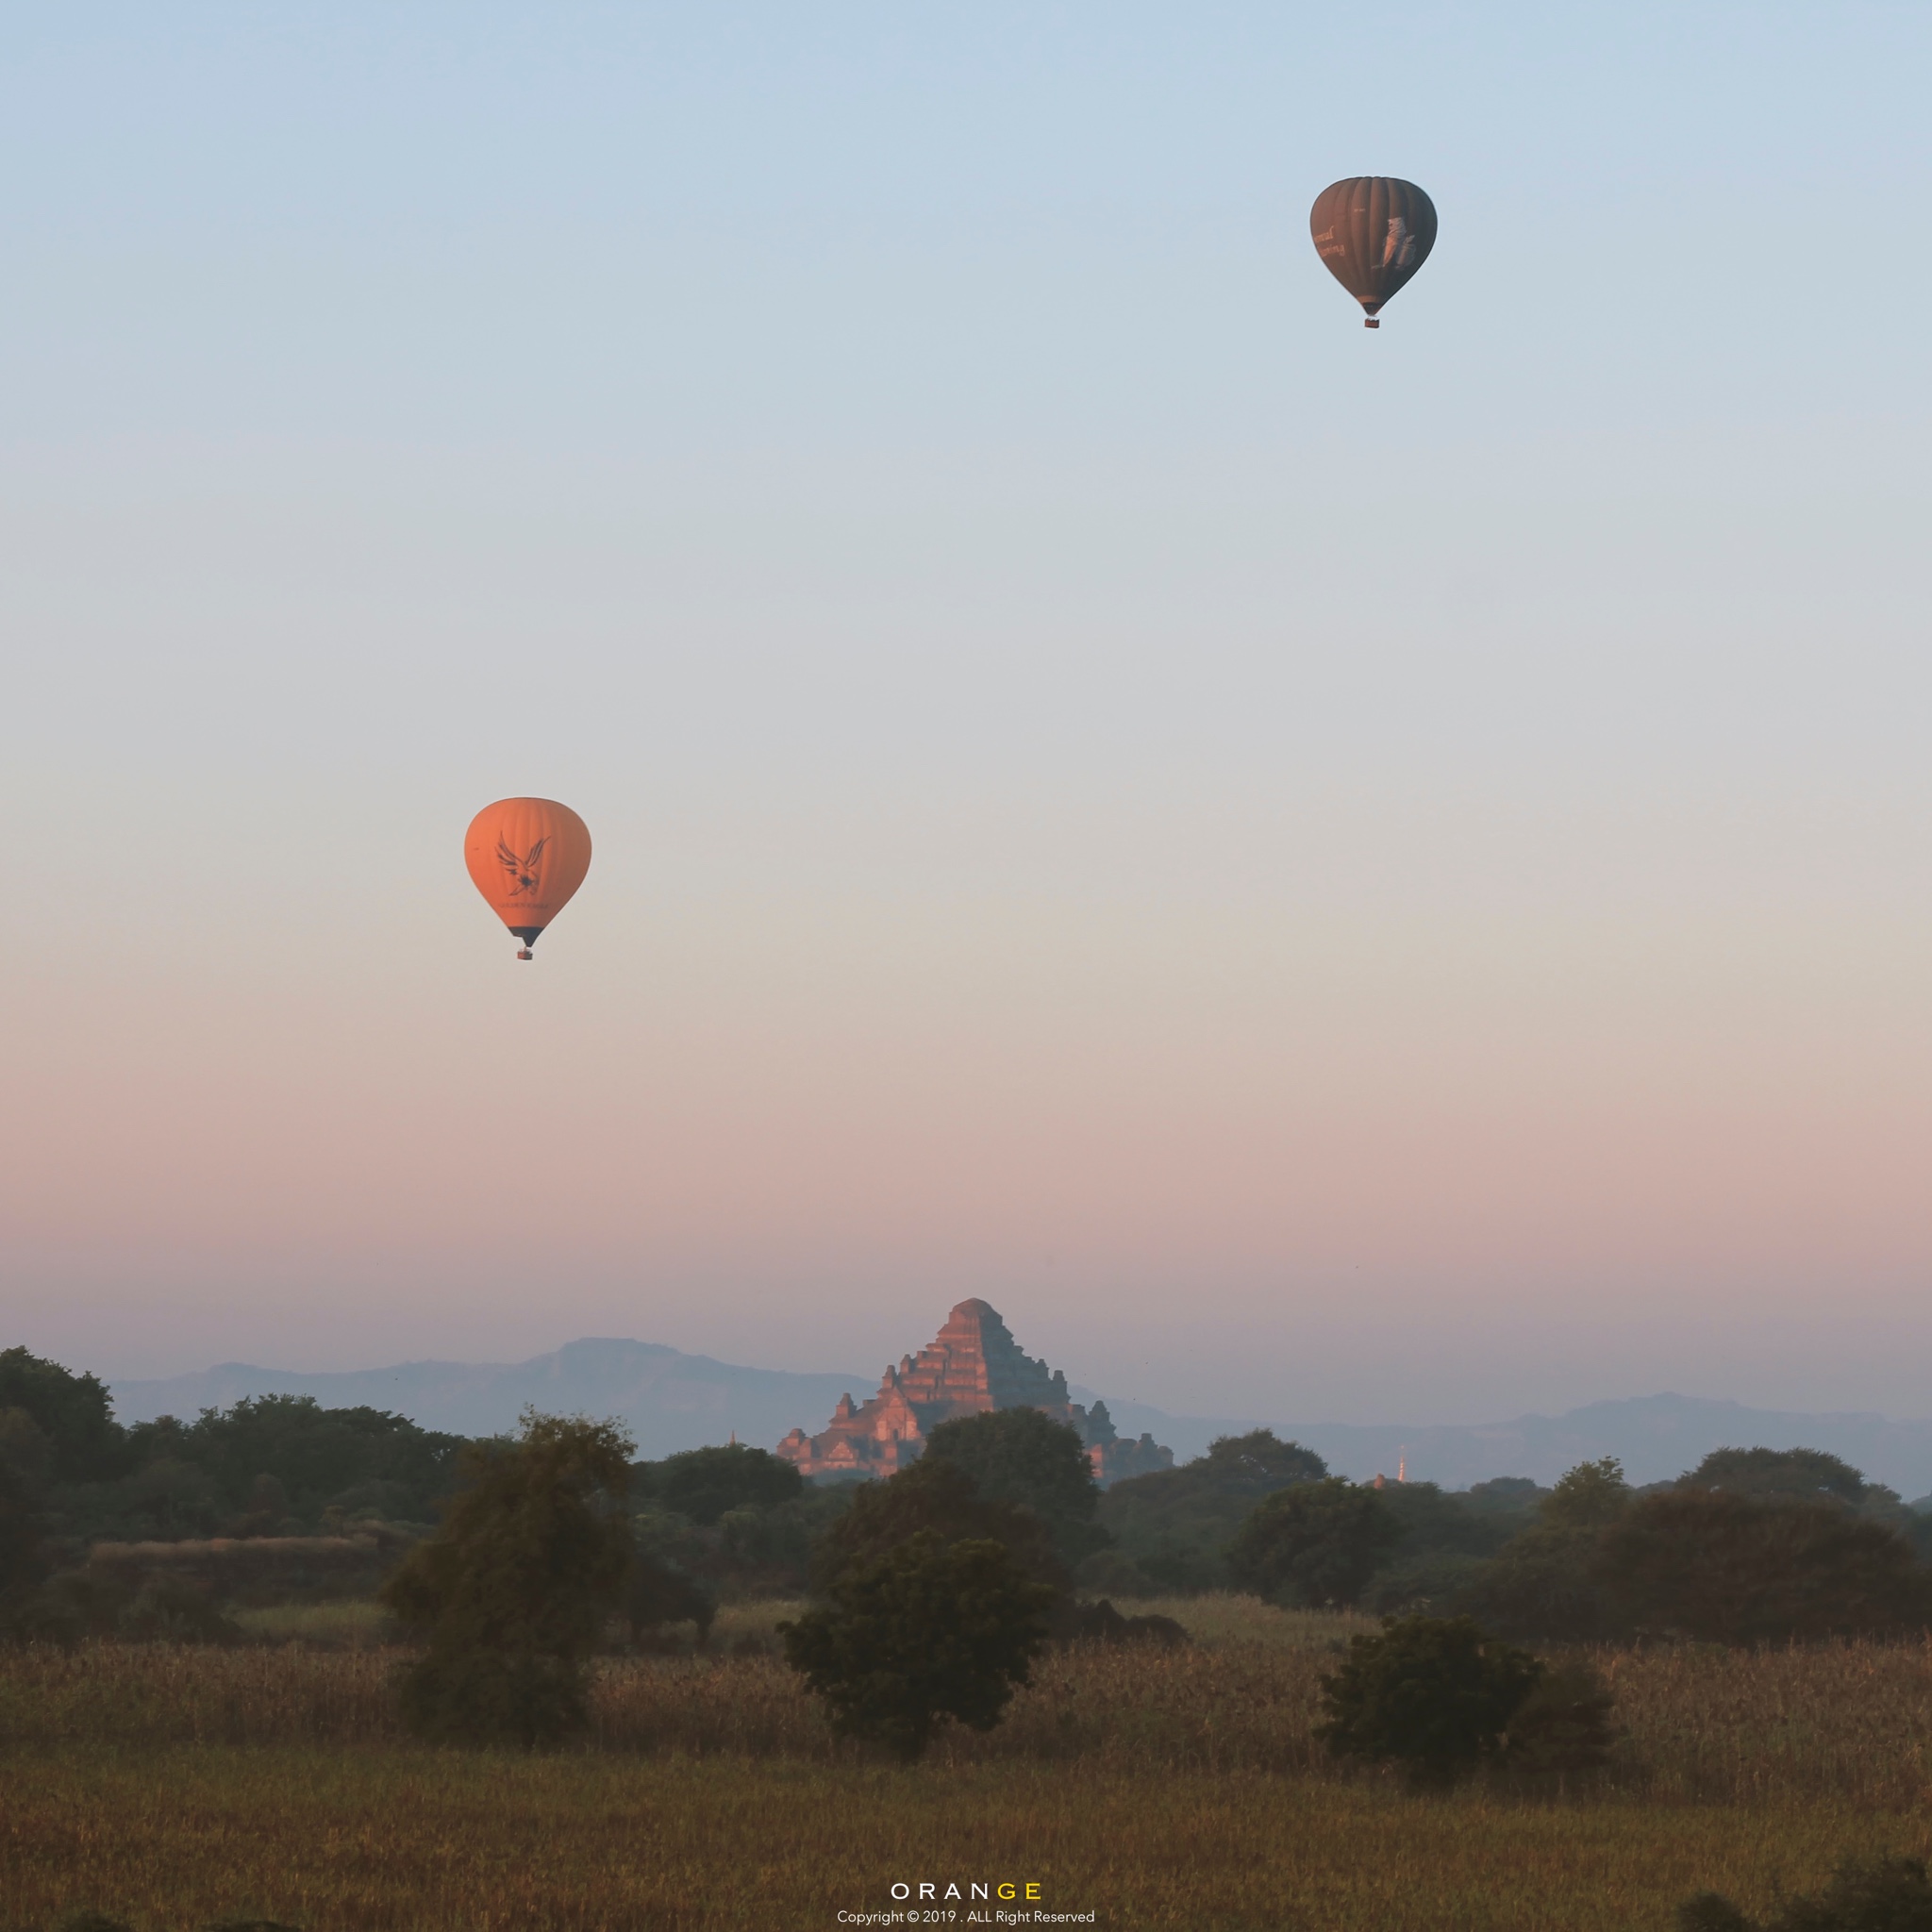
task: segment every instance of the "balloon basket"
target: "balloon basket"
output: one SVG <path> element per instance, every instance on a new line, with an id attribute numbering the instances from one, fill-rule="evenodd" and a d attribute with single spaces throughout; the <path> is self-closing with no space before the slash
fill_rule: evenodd
<path id="1" fill-rule="evenodd" d="M 1365 328 L 1377 329 L 1380 325 L 1378 318 L 1365 318 L 1364 325 Z"/>
<path id="2" fill-rule="evenodd" d="M 528 961 L 533 959 L 533 952 L 528 948 L 521 948 L 516 956 L 519 960 Z"/>

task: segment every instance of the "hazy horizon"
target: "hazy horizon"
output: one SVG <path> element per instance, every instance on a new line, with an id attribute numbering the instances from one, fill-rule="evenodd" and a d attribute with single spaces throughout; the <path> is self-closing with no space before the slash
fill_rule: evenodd
<path id="1" fill-rule="evenodd" d="M 0 1012 L 0 1338 L 120 1380 L 238 1359 L 284 1365 L 525 1358 L 578 1335 L 628 1334 L 730 1361 L 842 1368 L 897 1357 L 974 1292 L 1080 1382 L 1178 1411 L 1486 1419 L 1674 1388 L 1777 1409 L 1919 1412 L 1932 1324 L 1932 801 L 1924 259 L 1910 218 L 1932 174 L 1932 14 L 1889 8 L 1395 8 L 1375 20 L 1258 7 L 384 9 L 353 0 L 322 15 L 102 4 L 0 25 L 0 219 L 13 291 L 0 319 L 0 781 L 14 910 Z M 582 812 L 596 852 L 579 895 L 523 966 L 464 874 L 462 830 L 485 802 L 529 791 Z M 1306 212 L 1327 182 L 1369 169 L 1419 181 L 1441 214 L 1436 254 L 1371 335 L 1313 255 Z"/>

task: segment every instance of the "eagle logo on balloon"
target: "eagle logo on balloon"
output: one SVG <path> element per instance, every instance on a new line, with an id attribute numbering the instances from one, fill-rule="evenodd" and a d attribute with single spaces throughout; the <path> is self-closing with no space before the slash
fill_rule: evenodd
<path id="1" fill-rule="evenodd" d="M 500 865 L 512 876 L 513 883 L 508 896 L 512 899 L 537 893 L 540 884 L 540 858 L 548 841 L 547 837 L 538 839 L 525 856 L 521 858 L 500 835 L 497 855 Z"/>

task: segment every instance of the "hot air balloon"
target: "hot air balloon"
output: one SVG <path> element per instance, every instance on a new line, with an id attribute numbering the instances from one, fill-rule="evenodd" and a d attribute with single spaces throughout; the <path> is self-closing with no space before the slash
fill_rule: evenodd
<path id="1" fill-rule="evenodd" d="M 1438 234 L 1437 212 L 1428 195 L 1414 184 L 1392 177 L 1352 177 L 1334 183 L 1316 198 L 1310 215 L 1310 230 L 1317 252 L 1331 273 L 1366 310 L 1365 326 L 1377 329 L 1379 308 L 1410 279 L 1427 258 Z"/>
<path id="2" fill-rule="evenodd" d="M 464 858 L 474 883 L 514 937 L 524 942 L 516 958 L 530 961 L 535 940 L 580 887 L 591 858 L 591 841 L 584 821 L 570 808 L 548 799 L 522 797 L 499 800 L 475 814 L 465 835 Z"/>

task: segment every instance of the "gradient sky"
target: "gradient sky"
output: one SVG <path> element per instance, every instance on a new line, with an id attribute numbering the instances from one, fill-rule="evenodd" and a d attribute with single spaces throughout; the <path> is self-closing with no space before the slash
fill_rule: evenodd
<path id="1" fill-rule="evenodd" d="M 97 6 L 0 17 L 0 770 L 11 941 L 1 969 L 0 1336 L 118 1376 L 239 1358 L 301 1368 L 530 1355 L 583 1334 L 625 1334 L 753 1363 L 876 1372 L 977 1292 L 1075 1380 L 1175 1408 L 1351 1420 L 1466 1420 L 1667 1388 L 1787 1407 L 1932 1411 L 1932 822 L 1927 313 L 1932 13 L 1921 6 L 1318 8 L 1256 5 Z M 478 806 L 526 791 L 574 804 L 597 841 L 585 890 L 524 967 L 464 875 L 459 841 Z M 1371 336 L 1307 243 L 1313 194 L 1361 171 L 1419 180 L 1441 211 L 1437 253 Z"/>

